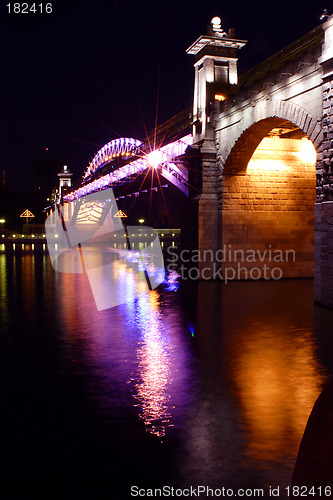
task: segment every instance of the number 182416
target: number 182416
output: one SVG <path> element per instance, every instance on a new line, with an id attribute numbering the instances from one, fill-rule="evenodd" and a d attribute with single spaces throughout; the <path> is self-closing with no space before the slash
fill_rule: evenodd
<path id="1" fill-rule="evenodd" d="M 37 13 L 44 14 L 42 13 L 51 14 L 52 12 L 52 3 L 31 3 L 33 4 L 14 2 L 6 4 L 7 9 L 9 14 L 39 14 Z"/>

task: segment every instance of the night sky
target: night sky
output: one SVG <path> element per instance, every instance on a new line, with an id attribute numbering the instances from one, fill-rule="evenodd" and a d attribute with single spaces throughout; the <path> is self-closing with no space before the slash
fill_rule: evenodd
<path id="1" fill-rule="evenodd" d="M 157 109 L 158 123 L 163 122 L 192 103 L 193 83 L 193 58 L 185 53 L 186 48 L 200 35 L 205 33 L 206 27 L 212 17 L 217 15 L 222 18 L 222 26 L 227 32 L 230 27 L 236 28 L 236 37 L 249 40 L 247 46 L 239 52 L 239 73 L 243 72 L 320 24 L 319 17 L 325 7 L 330 15 L 333 11 L 333 2 L 320 1 L 303 4 L 299 1 L 278 3 L 249 2 L 195 1 L 170 0 L 166 2 L 107 0 L 53 0 L 54 17 L 37 18 L 37 14 L 7 14 L 6 0 L 2 0 L 0 11 L 1 49 L 1 156 L 0 174 L 5 169 L 7 185 L 11 190 L 33 189 L 35 181 L 35 162 L 49 147 L 49 153 L 72 170 L 76 179 L 82 177 L 85 166 L 101 146 L 115 138 L 123 136 L 144 139 L 145 127 L 149 130 L 153 128 Z"/>

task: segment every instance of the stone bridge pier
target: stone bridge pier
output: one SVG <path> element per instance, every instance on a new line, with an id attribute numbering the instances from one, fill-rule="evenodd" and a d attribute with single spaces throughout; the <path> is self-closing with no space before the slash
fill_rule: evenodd
<path id="1" fill-rule="evenodd" d="M 193 146 L 201 156 L 201 195 L 195 197 L 198 221 L 198 247 L 201 258 L 199 265 L 203 278 L 258 279 L 278 279 L 286 277 L 314 277 L 315 289 L 315 300 L 324 305 L 333 307 L 333 15 L 323 24 L 238 78 L 237 71 L 238 52 L 247 41 L 235 38 L 234 29 L 224 33 L 219 17 L 213 19 L 206 35 L 201 35 L 186 51 L 195 56 L 195 74 L 193 116 Z"/>

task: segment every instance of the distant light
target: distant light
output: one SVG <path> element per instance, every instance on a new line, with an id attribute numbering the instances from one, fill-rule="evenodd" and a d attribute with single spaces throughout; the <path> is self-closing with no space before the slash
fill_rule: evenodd
<path id="1" fill-rule="evenodd" d="M 226 96 L 222 94 L 215 94 L 215 100 L 218 101 L 224 101 L 226 98 Z"/>
<path id="2" fill-rule="evenodd" d="M 22 218 L 26 218 L 26 219 L 30 218 L 34 218 L 35 217 L 31 212 L 31 211 L 27 209 L 19 216 Z"/>
<path id="3" fill-rule="evenodd" d="M 144 219 L 140 219 L 137 221 L 141 224 L 145 222 L 145 220 Z"/>
<path id="4" fill-rule="evenodd" d="M 5 219 L 0 219 L 0 223 L 5 223 Z"/>
<path id="5" fill-rule="evenodd" d="M 45 149 L 47 152 L 49 148 L 47 147 Z"/>
<path id="6" fill-rule="evenodd" d="M 155 168 L 160 165 L 163 161 L 163 153 L 159 150 L 155 150 L 148 154 L 147 158 L 148 162 L 151 167 Z"/>
<path id="7" fill-rule="evenodd" d="M 113 217 L 122 218 L 127 218 L 127 216 L 122 210 L 118 210 L 116 214 L 115 213 Z"/>

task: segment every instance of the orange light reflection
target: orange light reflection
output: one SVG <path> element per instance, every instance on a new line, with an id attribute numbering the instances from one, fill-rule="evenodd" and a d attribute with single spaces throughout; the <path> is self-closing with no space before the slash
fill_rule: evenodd
<path id="1" fill-rule="evenodd" d="M 296 332 L 286 332 L 283 328 L 276 336 L 276 326 L 274 338 L 265 324 L 258 322 L 252 326 L 253 336 L 243 336 L 241 340 L 241 348 L 233 366 L 234 377 L 238 388 L 238 392 L 245 419 L 245 424 L 249 432 L 248 448 L 246 454 L 251 457 L 263 461 L 284 459 L 288 441 L 291 449 L 297 448 L 304 430 L 308 416 L 317 397 L 320 392 L 324 377 L 316 360 L 310 329 Z M 281 345 L 275 340 L 281 337 Z"/>

